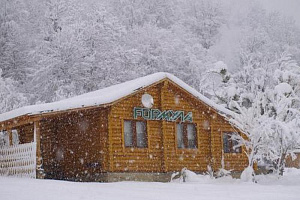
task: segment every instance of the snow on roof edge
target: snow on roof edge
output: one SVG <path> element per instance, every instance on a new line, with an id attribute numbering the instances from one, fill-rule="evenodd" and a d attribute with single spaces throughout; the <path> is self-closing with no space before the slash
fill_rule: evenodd
<path id="1" fill-rule="evenodd" d="M 182 88 L 187 91 L 200 100 L 204 103 L 213 108 L 221 114 L 230 115 L 228 116 L 234 117 L 235 113 L 215 103 L 181 80 L 175 76 L 169 73 L 163 72 L 160 72 L 142 77 L 137 78 L 126 82 L 114 85 L 101 89 L 63 100 L 50 103 L 40 104 L 27 106 L 23 107 L 7 112 L 0 114 L 0 122 L 12 119 L 18 117 L 26 115 L 32 115 L 53 112 L 85 107 L 96 106 L 111 103 L 119 99 L 129 95 L 140 89 L 148 86 L 165 78 L 169 79 L 178 85 Z"/>

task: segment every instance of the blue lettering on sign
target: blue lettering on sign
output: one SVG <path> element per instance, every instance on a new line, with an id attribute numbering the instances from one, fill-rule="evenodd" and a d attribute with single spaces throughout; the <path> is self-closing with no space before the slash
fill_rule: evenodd
<path id="1" fill-rule="evenodd" d="M 189 121 L 187 122 L 192 122 L 193 120 L 192 116 L 192 112 L 187 112 L 189 113 L 185 114 L 184 111 L 180 111 L 166 110 L 162 111 L 158 109 L 152 109 L 146 108 L 134 107 L 133 113 L 134 115 L 134 119 L 136 119 L 140 117 L 146 120 L 156 120 L 175 121 L 179 120 L 182 122 Z"/>

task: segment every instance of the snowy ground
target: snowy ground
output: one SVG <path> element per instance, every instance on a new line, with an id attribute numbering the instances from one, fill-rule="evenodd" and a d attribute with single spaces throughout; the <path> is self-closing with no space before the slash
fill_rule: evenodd
<path id="1" fill-rule="evenodd" d="M 0 178 L 0 200 L 80 200 L 91 200 L 95 199 L 100 200 L 120 199 L 129 200 L 153 200 L 172 200 L 183 199 L 190 200 L 195 199 L 199 200 L 203 199 L 207 200 L 212 199 L 232 200 L 233 199 L 246 200 L 250 199 L 261 200 L 300 200 L 300 170 L 290 169 L 282 179 L 278 180 L 274 177 L 270 176 L 266 177 L 258 177 L 260 183 L 247 183 L 234 179 L 228 177 L 215 180 L 211 180 L 208 176 L 202 176 L 192 177 L 189 182 L 185 183 L 178 182 L 166 183 L 127 182 L 111 183 L 77 183 L 64 181 L 46 180 L 23 179 L 17 178 Z"/>

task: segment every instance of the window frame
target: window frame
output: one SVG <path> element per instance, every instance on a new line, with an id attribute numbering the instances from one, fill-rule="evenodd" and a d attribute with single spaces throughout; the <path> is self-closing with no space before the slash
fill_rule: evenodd
<path id="1" fill-rule="evenodd" d="M 232 131 L 225 131 L 223 132 L 222 133 L 222 149 L 223 153 L 228 154 L 241 154 L 242 152 L 242 148 L 241 146 L 234 149 L 233 147 L 237 145 L 236 141 L 231 139 L 231 135 L 235 134 L 239 134 L 238 132 Z M 227 135 L 227 145 L 225 145 L 224 140 L 224 136 Z M 225 147 L 229 147 L 228 148 L 225 152 Z"/>
<path id="2" fill-rule="evenodd" d="M 196 123 L 180 122 L 176 122 L 175 125 L 175 139 L 176 143 L 175 143 L 177 151 L 178 150 L 198 150 L 199 146 L 198 137 L 198 132 L 197 125 Z M 194 134 L 195 147 L 189 147 L 188 136 L 188 125 L 193 125 L 195 131 Z M 178 135 L 177 130 L 178 132 L 178 125 L 181 124 L 183 125 L 183 135 L 182 133 L 183 141 L 183 147 L 181 148 L 178 147 Z"/>
<path id="3" fill-rule="evenodd" d="M 145 120 L 127 119 L 123 119 L 122 127 L 123 139 L 123 144 L 124 148 L 130 148 L 143 149 L 147 149 L 149 147 L 148 134 L 148 130 L 147 121 Z M 140 122 L 144 123 L 145 131 L 145 146 L 138 146 L 138 134 L 136 129 L 137 125 L 135 125 L 139 122 Z M 131 122 L 132 136 L 132 146 L 126 146 L 126 140 L 125 142 L 126 137 L 125 136 L 125 122 L 127 121 Z"/>

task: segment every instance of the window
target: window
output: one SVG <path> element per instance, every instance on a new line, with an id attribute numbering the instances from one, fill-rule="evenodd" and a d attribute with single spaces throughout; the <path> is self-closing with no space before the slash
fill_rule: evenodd
<path id="1" fill-rule="evenodd" d="M 186 148 L 193 149 L 197 148 L 197 133 L 195 124 L 179 123 L 177 125 L 176 123 L 177 144 L 177 148 L 183 149 Z"/>
<path id="2" fill-rule="evenodd" d="M 9 146 L 9 133 L 6 131 L 1 131 L 0 134 L 0 146 Z M 15 129 L 14 129 L 10 132 L 12 132 L 12 145 L 18 145 L 20 143 L 19 138 L 18 131 Z"/>
<path id="3" fill-rule="evenodd" d="M 124 133 L 125 147 L 132 147 L 143 148 L 147 148 L 148 144 L 147 139 L 147 129 L 146 122 L 142 121 L 136 121 L 128 120 L 124 120 Z"/>
<path id="4" fill-rule="evenodd" d="M 9 146 L 9 135 L 7 131 L 1 131 L 0 134 L 0 147 L 3 146 Z"/>
<path id="5" fill-rule="evenodd" d="M 241 153 L 241 147 L 238 147 L 234 148 L 234 146 L 238 145 L 238 142 L 234 140 L 231 139 L 231 136 L 236 133 L 232 132 L 226 132 L 224 133 L 223 134 L 223 149 L 224 153 Z"/>
<path id="6" fill-rule="evenodd" d="M 14 129 L 13 131 L 12 129 L 12 144 L 14 145 L 18 145 L 20 143 L 19 138 L 18 131 Z"/>

